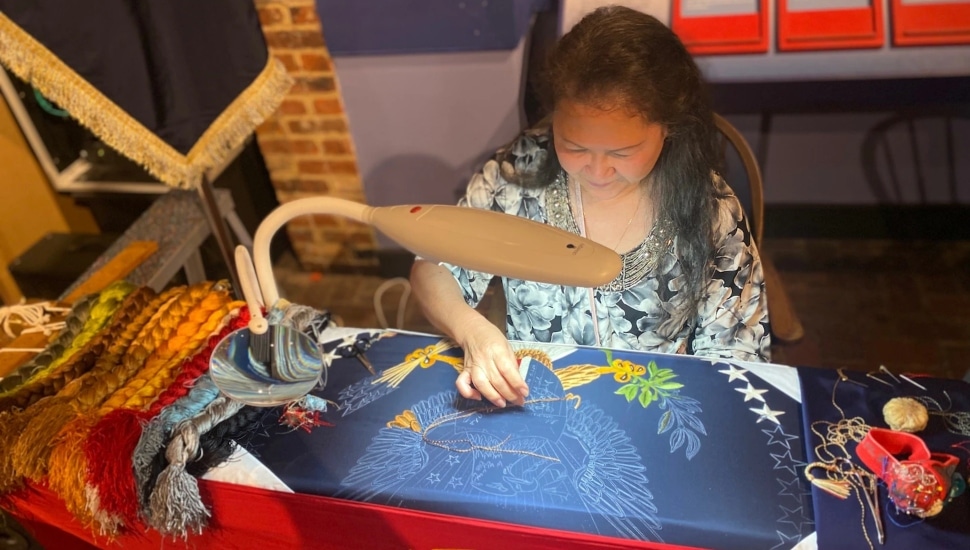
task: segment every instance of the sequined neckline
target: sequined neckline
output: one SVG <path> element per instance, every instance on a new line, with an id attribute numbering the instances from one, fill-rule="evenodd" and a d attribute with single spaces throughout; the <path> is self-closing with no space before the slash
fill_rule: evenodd
<path id="1" fill-rule="evenodd" d="M 665 218 L 658 218 L 642 242 L 628 252 L 620 254 L 622 262 L 621 272 L 614 280 L 596 289 L 605 292 L 616 292 L 628 290 L 643 281 L 657 266 L 660 259 L 673 245 L 673 233 L 670 222 Z M 582 234 L 570 206 L 565 175 L 561 171 L 554 183 L 547 188 L 544 197 L 544 205 L 549 223 L 558 228 L 576 234 Z"/>

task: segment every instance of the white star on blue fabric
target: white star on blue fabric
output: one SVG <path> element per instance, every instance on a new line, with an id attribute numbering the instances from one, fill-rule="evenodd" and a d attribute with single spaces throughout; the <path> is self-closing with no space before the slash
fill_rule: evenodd
<path id="1" fill-rule="evenodd" d="M 780 422 L 777 417 L 785 413 L 782 411 L 775 411 L 770 409 L 766 403 L 760 409 L 754 408 L 750 408 L 751 411 L 756 413 L 760 416 L 756 422 L 759 423 L 764 420 L 769 420 L 774 423 L 780 425 Z"/>
<path id="2" fill-rule="evenodd" d="M 739 368 L 732 364 L 729 364 L 727 370 L 719 370 L 718 372 L 728 375 L 728 383 L 739 379 L 743 381 L 747 382 L 748 380 L 745 375 L 748 371 L 744 369 Z"/>
<path id="3" fill-rule="evenodd" d="M 748 381 L 746 388 L 735 388 L 735 390 L 744 394 L 744 401 L 746 402 L 753 399 L 763 402 L 766 400 L 761 396 L 769 390 L 763 390 L 755 389 Z"/>

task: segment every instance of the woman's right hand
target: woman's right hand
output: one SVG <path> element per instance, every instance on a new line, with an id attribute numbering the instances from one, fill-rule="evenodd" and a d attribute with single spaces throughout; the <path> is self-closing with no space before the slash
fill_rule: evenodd
<path id="1" fill-rule="evenodd" d="M 484 398 L 499 407 L 505 407 L 509 402 L 522 405 L 528 393 L 528 387 L 519 373 L 518 362 L 503 332 L 480 313 L 467 304 L 455 279 L 449 270 L 440 265 L 418 258 L 412 266 L 411 279 L 412 289 L 429 321 L 458 344 L 464 351 L 464 367 L 456 382 L 459 393 L 466 398 L 477 400 Z"/>
<path id="2" fill-rule="evenodd" d="M 518 362 L 506 337 L 498 328 L 484 317 L 480 316 L 462 329 L 462 334 L 456 335 L 458 344 L 464 349 L 464 367 L 456 381 L 456 387 L 463 397 L 476 400 L 486 399 L 498 407 L 503 408 L 509 403 L 522 406 L 530 390 L 520 374 Z"/>

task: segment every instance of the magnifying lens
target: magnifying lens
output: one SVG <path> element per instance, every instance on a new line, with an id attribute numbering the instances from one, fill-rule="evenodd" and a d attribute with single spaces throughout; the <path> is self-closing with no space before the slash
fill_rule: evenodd
<path id="1" fill-rule="evenodd" d="M 222 392 L 231 398 L 253 406 L 268 407 L 281 405 L 298 400 L 318 386 L 323 387 L 327 379 L 327 371 L 322 351 L 313 339 L 301 331 L 285 325 L 275 325 L 268 335 L 272 338 L 269 362 L 254 353 L 253 339 L 266 336 L 255 335 L 247 328 L 240 329 L 226 336 L 214 349 L 210 361 L 210 375 Z"/>

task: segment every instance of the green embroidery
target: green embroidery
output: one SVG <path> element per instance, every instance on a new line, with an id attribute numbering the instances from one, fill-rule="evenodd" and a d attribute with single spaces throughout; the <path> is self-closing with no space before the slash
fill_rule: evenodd
<path id="1" fill-rule="evenodd" d="M 617 360 L 612 362 L 613 368 L 629 375 L 631 382 L 620 387 L 615 393 L 626 397 L 629 403 L 638 398 L 640 404 L 645 408 L 652 402 L 671 398 L 673 391 L 685 387 L 681 383 L 673 381 L 676 376 L 671 369 L 659 368 L 655 361 L 650 361 L 645 370 L 642 365 L 637 365 L 625 360 Z"/>
<path id="2" fill-rule="evenodd" d="M 611 351 L 605 350 L 610 371 L 614 376 L 614 380 L 623 384 L 614 393 L 624 396 L 628 402 L 638 401 L 643 408 L 647 408 L 651 403 L 655 403 L 664 411 L 658 422 L 658 434 L 670 433 L 670 452 L 673 453 L 683 446 L 688 460 L 696 455 L 701 446 L 699 434 L 707 435 L 704 425 L 696 415 L 702 411 L 699 402 L 695 399 L 679 394 L 684 385 L 674 380 L 678 377 L 671 369 L 658 367 L 655 361 L 650 361 L 646 367 L 627 360 L 613 360 Z"/>

